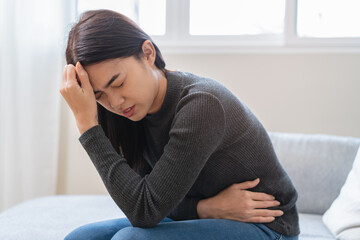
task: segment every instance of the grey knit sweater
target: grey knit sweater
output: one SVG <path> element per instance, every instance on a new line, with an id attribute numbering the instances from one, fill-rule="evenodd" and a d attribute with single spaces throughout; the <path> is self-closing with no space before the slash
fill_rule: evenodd
<path id="1" fill-rule="evenodd" d="M 198 219 L 196 207 L 199 200 L 213 196 L 232 184 L 260 178 L 260 184 L 250 191 L 267 193 L 272 195 L 282 204 L 274 209 L 281 209 L 285 213 L 273 221 L 264 225 L 278 232 L 287 235 L 294 235 L 299 234 L 298 216 L 296 207 L 297 193 L 289 177 L 280 164 L 275 153 L 267 133 L 263 126 L 246 106 L 226 88 L 218 82 L 211 79 L 184 72 L 166 72 L 167 88 L 164 102 L 159 111 L 145 117 L 146 140 L 147 146 L 143 156 L 149 167 L 137 173 L 129 167 L 125 158 L 119 156 L 104 133 L 100 125 L 94 126 L 82 134 L 79 139 L 98 171 L 109 193 L 115 202 L 128 218 L 134 227 L 153 227 L 167 216 L 175 220 Z"/>

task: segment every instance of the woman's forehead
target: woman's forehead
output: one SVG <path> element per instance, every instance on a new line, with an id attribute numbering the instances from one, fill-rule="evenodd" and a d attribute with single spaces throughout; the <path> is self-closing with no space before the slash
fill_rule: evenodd
<path id="1" fill-rule="evenodd" d="M 131 70 L 134 66 L 134 64 L 138 64 L 134 57 L 128 57 L 124 58 L 119 58 L 107 60 L 89 65 L 85 67 L 86 72 L 87 71 L 91 85 L 95 88 L 102 89 L 115 75 L 119 75 L 124 74 Z"/>
<path id="2" fill-rule="evenodd" d="M 132 57 L 120 58 L 106 60 L 96 63 L 91 64 L 85 67 L 85 69 L 91 73 L 95 73 L 101 71 L 108 71 L 112 69 L 125 69 L 130 67 L 133 66 L 136 61 L 135 57 L 131 56 Z"/>
<path id="3" fill-rule="evenodd" d="M 115 59 L 113 60 L 103 61 L 101 62 L 92 64 L 85 67 L 85 69 L 88 74 L 91 85 L 95 88 L 102 88 L 102 86 L 106 84 L 114 75 L 114 74 L 119 73 L 121 69 L 123 69 L 121 61 Z"/>

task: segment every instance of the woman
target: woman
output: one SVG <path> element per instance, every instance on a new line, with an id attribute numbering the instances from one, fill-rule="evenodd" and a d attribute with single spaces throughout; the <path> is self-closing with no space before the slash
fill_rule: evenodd
<path id="1" fill-rule="evenodd" d="M 262 239 L 297 239 L 299 230 L 296 206 L 297 193 L 287 174 L 279 163 L 266 131 L 249 109 L 221 84 L 211 79 L 184 72 L 167 70 L 160 51 L 147 34 L 125 16 L 109 10 L 86 11 L 69 33 L 66 53 L 67 65 L 65 66 L 60 91 L 74 114 L 81 135 L 79 139 L 99 173 L 110 195 L 127 217 L 89 224 L 76 229 L 68 235 L 66 239 Z"/>

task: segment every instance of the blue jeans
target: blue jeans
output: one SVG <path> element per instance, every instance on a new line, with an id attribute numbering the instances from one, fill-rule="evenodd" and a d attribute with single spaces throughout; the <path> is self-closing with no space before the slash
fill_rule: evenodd
<path id="1" fill-rule="evenodd" d="M 80 227 L 74 230 L 65 237 L 65 240 L 132 240 L 142 239 L 151 240 L 161 240 L 165 239 L 178 240 L 197 239 L 216 240 L 220 239 L 243 240 L 298 240 L 298 236 L 284 236 L 274 231 L 262 224 L 252 223 L 245 223 L 236 221 L 221 219 L 202 219 L 179 221 L 175 221 L 169 218 L 166 218 L 153 228 L 144 228 L 132 227 L 127 218 L 121 218 L 91 223 Z"/>

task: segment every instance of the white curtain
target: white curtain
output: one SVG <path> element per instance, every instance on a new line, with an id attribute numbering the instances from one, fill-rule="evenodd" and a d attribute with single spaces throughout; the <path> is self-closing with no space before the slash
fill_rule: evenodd
<path id="1" fill-rule="evenodd" d="M 63 67 L 65 63 L 64 55 L 66 40 L 66 36 L 69 26 L 72 1 L 56 0 L 0 0 L 0 121 L 0 211 L 26 200 L 42 196 L 55 194 L 56 190 L 60 120 L 60 96 L 59 89 Z"/>

